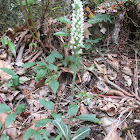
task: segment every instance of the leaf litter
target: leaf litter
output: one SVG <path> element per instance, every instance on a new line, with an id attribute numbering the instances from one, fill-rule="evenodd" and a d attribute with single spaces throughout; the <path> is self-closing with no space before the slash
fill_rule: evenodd
<path id="1" fill-rule="evenodd" d="M 135 63 L 139 57 L 134 59 L 135 54 L 131 55 L 121 52 L 123 51 L 119 48 L 124 47 L 121 43 L 114 47 L 110 42 L 109 46 L 107 41 L 105 47 L 105 51 L 99 51 L 98 49 L 88 50 L 89 54 L 83 55 L 83 59 L 81 62 L 85 68 L 84 72 L 77 70 L 75 91 L 76 95 L 74 99 L 78 104 L 78 112 L 75 117 L 79 115 L 88 114 L 96 115 L 101 121 L 101 125 L 84 121 L 73 119 L 70 125 L 71 129 L 75 131 L 79 128 L 89 125 L 92 131 L 87 139 L 91 139 L 100 140 L 100 139 L 109 140 L 116 139 L 114 140 L 133 139 L 139 139 L 140 137 L 138 133 L 139 128 L 138 127 L 128 130 L 126 134 L 121 131 L 137 124 L 136 122 L 140 123 L 140 112 L 139 108 L 140 104 L 140 94 L 138 82 L 140 65 Z M 60 37 L 52 35 L 61 30 L 65 31 L 71 27 L 66 27 L 56 19 L 49 18 L 44 20 L 43 25 L 38 20 L 35 24 L 41 38 L 41 41 L 47 50 L 42 47 L 38 42 L 34 40 L 26 27 L 17 27 L 12 31 L 8 29 L 2 37 L 6 36 L 9 40 L 14 42 L 17 53 L 17 58 L 15 59 L 9 49 L 7 53 L 3 45 L 0 46 L 0 67 L 9 68 L 14 70 L 19 75 L 21 84 L 15 88 L 6 85 L 4 81 L 9 81 L 11 77 L 1 70 L 0 71 L 0 103 L 7 104 L 13 112 L 18 104 L 25 104 L 27 110 L 18 115 L 15 122 L 11 123 L 3 133 L 8 135 L 11 139 L 23 139 L 24 133 L 28 128 L 32 128 L 34 130 L 39 130 L 35 126 L 35 122 L 39 120 L 49 118 L 51 114 L 50 110 L 46 110 L 40 103 L 38 99 L 42 98 L 48 101 L 52 101 L 55 105 L 53 110 L 56 113 L 62 113 L 62 119 L 66 125 L 69 123 L 68 115 L 67 111 L 72 97 L 71 92 L 73 71 L 60 61 L 56 61 L 55 64 L 60 72 L 57 79 L 59 83 L 59 85 L 55 96 L 48 83 L 44 83 L 46 79 L 44 76 L 37 81 L 33 71 L 34 67 L 26 68 L 21 67 L 22 63 L 29 62 L 45 61 L 46 57 L 50 54 L 50 51 L 58 51 L 61 55 L 62 53 L 65 60 L 73 52 L 61 45 L 66 45 L 69 41 L 67 36 Z M 42 128 L 48 131 L 50 137 L 57 136 L 57 132 L 54 126 L 49 123 Z M 92 34 L 89 30 L 93 26 L 85 21 L 84 28 L 84 33 L 85 39 L 89 39 Z M 3 127 L 7 113 L 0 114 L 0 120 Z M 83 96 L 78 96 L 78 93 L 84 93 Z M 131 48 L 127 48 L 129 52 L 134 50 Z M 104 11 L 101 5 L 100 12 Z M 103 46 L 100 44 L 99 49 L 101 50 Z M 29 45 L 34 42 L 37 45 Z M 112 10 L 116 12 L 116 9 L 108 9 Z M 120 32 L 120 36 L 122 37 L 122 32 Z M 123 37 L 128 37 L 127 35 L 123 35 Z M 94 65 L 93 69 L 89 68 Z M 39 32 L 41 28 L 43 32 Z M 109 36 L 105 36 L 107 40 Z M 112 51 L 116 46 L 116 50 Z M 127 46 L 127 42 L 122 42 L 126 44 Z M 124 22 L 127 22 L 124 18 Z M 69 66 L 69 60 L 67 64 Z"/>

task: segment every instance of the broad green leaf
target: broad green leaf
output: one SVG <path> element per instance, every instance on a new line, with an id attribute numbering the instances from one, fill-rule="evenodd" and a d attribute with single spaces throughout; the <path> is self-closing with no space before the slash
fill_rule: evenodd
<path id="1" fill-rule="evenodd" d="M 55 79 L 59 77 L 59 75 L 55 74 L 53 75 L 53 79 Z"/>
<path id="2" fill-rule="evenodd" d="M 2 71 L 12 76 L 15 76 L 16 74 L 12 69 L 4 68 L 0 68 L 2 70 L 4 70 Z"/>
<path id="3" fill-rule="evenodd" d="M 36 62 L 36 64 L 40 66 L 45 66 L 47 64 L 43 61 Z"/>
<path id="4" fill-rule="evenodd" d="M 5 47 L 6 44 L 8 44 L 8 40 L 5 36 L 3 39 L 2 37 L 2 43 Z"/>
<path id="5" fill-rule="evenodd" d="M 63 116 L 60 114 L 56 114 L 52 111 L 51 110 L 51 114 L 54 119 L 60 122 L 61 121 L 62 121 L 61 117 Z"/>
<path id="6" fill-rule="evenodd" d="M 101 39 L 102 41 L 102 38 L 98 38 L 94 40 L 90 39 L 86 39 L 86 43 L 90 43 L 88 42 L 94 43 L 98 43 Z"/>
<path id="7" fill-rule="evenodd" d="M 1 140 L 10 140 L 3 134 L 2 133 Z"/>
<path id="8" fill-rule="evenodd" d="M 87 21 L 91 24 L 96 24 L 105 20 L 108 20 L 111 24 L 112 22 L 107 14 L 98 14 L 96 15 L 92 18 Z"/>
<path id="9" fill-rule="evenodd" d="M 34 132 L 34 136 L 35 140 L 43 140 L 43 138 L 39 132 L 38 130 Z"/>
<path id="10" fill-rule="evenodd" d="M 44 126 L 53 120 L 51 119 L 43 119 L 36 121 L 35 126 L 36 127 L 40 127 Z"/>
<path id="11" fill-rule="evenodd" d="M 84 114 L 80 115 L 76 118 L 80 120 L 88 121 L 96 123 L 101 124 L 100 120 L 97 118 L 96 117 L 96 116 L 89 114 Z"/>
<path id="12" fill-rule="evenodd" d="M 36 2 L 33 0 L 27 0 L 27 3 L 30 5 Z M 25 6 L 26 5 L 26 1 L 24 1 L 26 0 L 22 1 L 22 5 Z"/>
<path id="13" fill-rule="evenodd" d="M 56 66 L 52 64 L 50 64 L 46 65 L 47 68 L 52 70 L 57 71 L 57 70 Z"/>
<path id="14" fill-rule="evenodd" d="M 43 134 L 44 138 L 44 139 L 49 140 L 47 136 L 50 134 L 46 131 L 47 130 L 42 129 L 38 131 L 41 132 Z"/>
<path id="15" fill-rule="evenodd" d="M 54 35 L 67 36 L 66 32 L 62 31 L 61 31 L 54 33 Z"/>
<path id="16" fill-rule="evenodd" d="M 55 58 L 51 53 L 48 57 L 47 55 L 46 61 L 48 64 L 49 62 L 49 64 L 54 62 Z"/>
<path id="17" fill-rule="evenodd" d="M 54 108 L 54 103 L 51 101 L 46 101 L 45 99 L 41 99 L 40 97 L 39 101 L 41 105 L 42 105 L 49 110 L 53 110 Z"/>
<path id="18" fill-rule="evenodd" d="M 16 112 L 15 110 L 16 114 L 19 114 L 23 112 L 24 110 L 25 112 L 25 105 L 23 104 L 18 105 L 16 108 Z"/>
<path id="19" fill-rule="evenodd" d="M 53 90 L 54 94 L 56 94 L 56 92 L 59 86 L 59 82 L 56 80 L 51 80 L 49 83 L 50 88 Z"/>
<path id="20" fill-rule="evenodd" d="M 16 50 L 14 45 L 10 40 L 8 43 L 8 46 L 13 54 L 16 59 Z"/>
<path id="21" fill-rule="evenodd" d="M 47 72 L 47 69 L 45 68 L 39 68 L 41 69 L 37 71 L 36 78 L 38 79 L 46 76 Z"/>
<path id="22" fill-rule="evenodd" d="M 67 140 L 68 138 L 69 130 L 67 125 L 65 125 L 63 121 L 61 121 L 53 120 L 52 125 L 55 125 L 58 129 L 63 135 L 66 139 Z"/>
<path id="23" fill-rule="evenodd" d="M 0 113 L 4 113 L 10 111 L 10 107 L 8 105 L 4 104 L 0 104 Z"/>
<path id="24" fill-rule="evenodd" d="M 61 136 L 62 138 L 62 133 L 61 133 L 53 140 L 60 140 Z"/>
<path id="25" fill-rule="evenodd" d="M 87 50 L 91 48 L 91 44 L 84 44 L 85 46 L 86 51 Z"/>
<path id="26" fill-rule="evenodd" d="M 2 127 L 1 121 L 0 122 L 0 131 Z"/>
<path id="27" fill-rule="evenodd" d="M 78 129 L 75 134 L 73 138 L 71 139 L 74 140 L 81 140 L 85 138 L 85 137 L 89 135 L 90 129 L 89 127 L 83 127 L 79 129 Z"/>
<path id="28" fill-rule="evenodd" d="M 15 122 L 16 117 L 16 113 L 11 113 L 13 114 L 8 115 L 5 120 L 5 125 L 6 129 L 14 120 Z"/>
<path id="29" fill-rule="evenodd" d="M 64 17 L 59 17 L 57 18 L 60 22 L 65 23 L 70 23 L 71 24 L 72 23 L 68 18 Z"/>
<path id="30" fill-rule="evenodd" d="M 55 58 L 62 59 L 63 57 L 59 52 L 51 51 L 51 53 Z"/>
<path id="31" fill-rule="evenodd" d="M 28 62 L 24 64 L 23 63 L 22 67 L 29 68 L 35 66 L 37 64 L 34 62 Z"/>
<path id="32" fill-rule="evenodd" d="M 13 86 L 16 87 L 20 85 L 19 78 L 19 76 L 17 75 L 15 75 L 11 77 L 12 83 Z"/>
<path id="33" fill-rule="evenodd" d="M 70 117 L 74 117 L 72 116 L 76 115 L 77 111 L 78 111 L 78 107 L 77 104 L 71 104 L 69 109 L 68 110 L 68 115 L 69 113 Z"/>
<path id="34" fill-rule="evenodd" d="M 24 140 L 27 140 L 33 135 L 34 131 L 32 128 L 29 128 L 25 131 L 24 136 Z"/>
<path id="35" fill-rule="evenodd" d="M 39 66 L 35 66 L 33 69 L 36 73 L 42 68 Z"/>

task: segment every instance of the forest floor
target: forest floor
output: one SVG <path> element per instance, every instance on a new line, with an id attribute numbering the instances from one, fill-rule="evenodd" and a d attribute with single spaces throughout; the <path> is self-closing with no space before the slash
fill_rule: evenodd
<path id="1" fill-rule="evenodd" d="M 3 68 L 12 69 L 12 71 L 3 69 L 0 70 L 0 102 L 9 106 L 11 110 L 11 113 L 0 113 L 0 119 L 2 126 L 0 133 L 6 135 L 13 140 L 22 140 L 24 136 L 24 132 L 29 128 L 31 128 L 35 131 L 41 129 L 47 130 L 49 139 L 54 139 L 58 134 L 56 127 L 52 123 L 48 123 L 40 128 L 35 126 L 36 121 L 49 118 L 52 118 L 51 111 L 46 109 L 41 103 L 41 99 L 45 99 L 47 101 L 52 101 L 54 104 L 53 113 L 62 115 L 62 120 L 67 126 L 70 123 L 70 128 L 72 136 L 80 128 L 87 125 L 91 130 L 89 135 L 84 139 L 91 140 L 136 140 L 140 139 L 140 57 L 140 8 L 138 5 L 130 3 L 122 3 L 123 11 L 118 11 L 114 8 L 110 7 L 108 11 L 112 10 L 110 14 L 114 22 L 104 21 L 95 25 L 87 23 L 88 17 L 85 13 L 84 32 L 84 42 L 86 47 L 82 49 L 84 53 L 80 54 L 82 67 L 78 67 L 76 77 L 74 92 L 75 94 L 73 102 L 78 105 L 78 110 L 71 122 L 68 112 L 72 98 L 72 86 L 73 72 L 71 69 L 71 63 L 73 63 L 69 56 L 72 56 L 72 50 L 68 49 L 69 38 L 66 36 L 55 35 L 53 34 L 59 31 L 68 31 L 70 28 L 70 24 L 61 23 L 59 20 L 51 18 L 36 21 L 35 26 L 40 40 L 34 38 L 27 27 L 27 26 L 22 27 L 20 26 L 11 30 L 7 30 L 1 37 L 0 52 L 0 67 Z M 16 111 L 16 107 L 21 104 L 25 104 L 26 110 L 17 115 L 15 120 L 5 129 L 3 128 L 7 116 Z M 101 123 L 96 123 L 96 121 L 80 120 L 76 119 L 78 115 L 89 114 L 96 116 Z M 11 43 L 3 43 L 3 38 L 6 38 L 15 45 L 16 57 L 14 57 L 14 48 L 7 46 Z M 54 82 L 52 87 L 49 82 L 55 77 L 56 77 L 54 81 L 59 81 L 59 86 L 57 90 L 57 83 Z M 94 37 L 100 34 L 103 40 Z M 100 11 L 107 10 L 102 5 Z M 90 8 L 84 12 L 89 14 Z M 56 89 L 56 94 L 53 93 Z M 29 139 L 34 139 L 33 136 Z M 61 137 L 62 140 L 65 138 Z"/>

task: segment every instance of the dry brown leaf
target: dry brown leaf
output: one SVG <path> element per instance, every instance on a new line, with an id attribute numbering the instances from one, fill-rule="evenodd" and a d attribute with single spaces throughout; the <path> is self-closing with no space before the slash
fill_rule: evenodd
<path id="1" fill-rule="evenodd" d="M 114 57 L 110 54 L 107 55 L 109 60 L 108 61 L 112 66 L 118 70 L 119 70 L 119 61 L 118 63 L 117 59 L 113 58 Z"/>
<path id="2" fill-rule="evenodd" d="M 0 56 L 1 61 L 2 60 L 6 60 L 7 59 L 7 55 L 6 51 L 2 50 L 4 51 L 1 51 Z"/>
<path id="3" fill-rule="evenodd" d="M 89 36 L 92 35 L 89 31 L 88 28 L 93 26 L 92 25 L 92 24 L 87 23 L 89 22 L 84 22 L 84 37 L 88 39 L 89 39 Z"/>
<path id="4" fill-rule="evenodd" d="M 91 76 L 89 72 L 87 71 L 86 71 L 83 76 L 82 79 L 83 84 L 84 83 L 88 83 L 91 79 Z"/>
<path id="5" fill-rule="evenodd" d="M 112 124 L 112 129 L 107 135 L 104 139 L 105 140 L 124 140 L 124 139 L 118 136 L 117 133 L 117 128 L 115 124 L 113 122 Z"/>
<path id="6" fill-rule="evenodd" d="M 85 105 L 83 104 L 81 104 L 80 107 L 80 113 L 83 114 L 88 114 L 88 111 Z"/>
<path id="7" fill-rule="evenodd" d="M 116 115 L 117 112 L 120 107 L 121 106 L 117 103 L 108 103 L 108 104 L 101 108 L 100 107 L 101 110 L 106 112 L 109 116 L 113 116 Z"/>
<path id="8" fill-rule="evenodd" d="M 4 81 L 8 81 L 11 77 L 11 76 L 7 74 L 4 72 L 2 72 L 4 71 L 0 69 L 0 78 Z M 2 60 L 0 60 L 0 68 L 5 68 L 12 69 L 12 67 L 6 62 Z"/>
<path id="9" fill-rule="evenodd" d="M 0 114 L 0 120 L 2 125 L 4 125 L 6 117 L 9 116 L 5 113 L 1 113 L 3 114 Z"/>

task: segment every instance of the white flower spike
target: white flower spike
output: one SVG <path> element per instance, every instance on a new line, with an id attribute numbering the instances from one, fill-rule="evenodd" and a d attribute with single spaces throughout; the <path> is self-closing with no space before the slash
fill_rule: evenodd
<path id="1" fill-rule="evenodd" d="M 72 5 L 73 9 L 72 20 L 71 36 L 71 40 L 70 42 L 71 44 L 70 49 L 71 47 L 74 51 L 75 52 L 82 52 L 80 51 L 79 51 L 81 47 L 82 45 L 83 47 L 83 31 L 84 33 L 83 28 L 84 16 L 84 12 L 82 2 L 81 0 L 74 0 L 74 3 Z"/>

